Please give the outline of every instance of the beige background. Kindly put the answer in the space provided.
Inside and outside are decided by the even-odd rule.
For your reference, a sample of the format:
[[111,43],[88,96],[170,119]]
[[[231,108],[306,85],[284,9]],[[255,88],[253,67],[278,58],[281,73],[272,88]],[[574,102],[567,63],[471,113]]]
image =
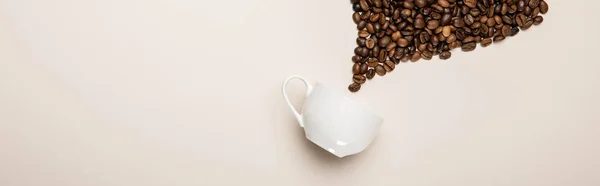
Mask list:
[[[340,91],[345,91],[350,81],[351,56],[356,35],[348,2],[331,0],[231,0],[227,1],[185,0],[0,0],[0,186],[93,186],[304,185],[517,186],[598,186],[600,182],[600,64],[598,58],[598,21],[594,21],[600,2],[590,0],[552,0],[544,24],[507,40],[501,44],[467,53],[455,51],[450,61],[435,60],[401,65],[392,74],[369,82],[356,96],[383,115],[386,121],[377,141],[363,154],[344,159],[337,159],[307,142],[280,95],[280,83],[287,75],[298,74],[323,82]],[[296,103],[300,107],[303,88],[299,82],[289,88]]]

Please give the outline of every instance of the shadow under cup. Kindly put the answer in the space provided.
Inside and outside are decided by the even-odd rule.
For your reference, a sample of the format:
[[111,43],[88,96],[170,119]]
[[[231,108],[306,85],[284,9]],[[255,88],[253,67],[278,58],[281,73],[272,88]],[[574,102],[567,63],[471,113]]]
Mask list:
[[339,157],[342,157],[358,153],[366,149],[376,136],[383,121],[383,119],[372,111],[341,94],[333,91],[319,83],[316,84],[305,101],[302,112],[302,119],[304,122],[306,137],[314,143]]

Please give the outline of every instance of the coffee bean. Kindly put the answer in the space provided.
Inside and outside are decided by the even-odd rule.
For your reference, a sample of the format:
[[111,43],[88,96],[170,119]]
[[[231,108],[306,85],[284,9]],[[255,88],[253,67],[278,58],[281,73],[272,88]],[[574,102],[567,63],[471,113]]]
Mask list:
[[376,74],[380,76],[384,76],[386,74],[386,70],[385,69],[382,65],[379,65],[375,67],[375,70]]
[[463,18],[466,25],[470,25],[474,23],[474,21],[475,21],[473,16],[469,14],[468,14]]
[[371,51],[369,56],[373,57],[374,58],[378,57],[380,51],[380,47],[376,45]]
[[365,74],[367,79],[369,79],[369,80],[373,78],[375,76],[375,72],[374,69],[368,69],[368,70]]
[[369,58],[367,63],[368,67],[375,67],[379,64],[379,60],[376,58]]
[[445,60],[449,59],[451,56],[451,52],[447,51],[444,51],[440,53],[439,56],[440,59]]
[[366,38],[365,45],[368,49],[373,49],[375,45],[375,42],[373,38],[368,38],[367,40]]
[[411,62],[416,62],[421,59],[421,56],[420,52],[416,51],[417,52],[413,53],[410,59]]
[[508,16],[504,15],[506,16],[502,16],[502,18],[501,16],[503,23],[511,25],[513,24],[513,19]]
[[542,23],[543,21],[544,20],[542,16],[536,16],[533,21],[534,26],[535,25],[538,25]]
[[523,27],[523,26],[526,22],[526,16],[523,14],[519,14],[515,17],[515,21],[516,23],[519,27]]
[[403,47],[407,47],[409,45],[409,41],[408,40],[404,38],[399,38],[397,42],[398,46]]
[[495,17],[494,15],[494,20],[496,25],[499,25],[503,23],[501,16],[496,15]]
[[482,47],[486,47],[492,44],[492,40],[493,42],[492,38],[486,38],[481,41],[481,45]]
[[533,20],[529,20],[525,23],[524,24],[522,28],[523,29],[529,29],[533,24]]
[[450,6],[450,4],[448,0],[438,0],[437,2],[439,6],[440,4],[440,6],[445,8]]
[[367,32],[371,34],[375,34],[376,30],[375,32],[375,28],[373,24],[371,23],[367,23],[366,28]]
[[354,92],[358,92],[360,90],[361,86],[362,85],[357,83],[353,83],[349,85],[349,88],[348,86],[349,91]]
[[366,29],[365,28],[367,24],[367,22],[363,20],[361,20],[357,25],[357,29],[360,30]]
[[419,28],[420,29],[425,27],[425,23],[423,19],[422,18],[418,18],[414,20],[414,24],[413,22],[415,28]]
[[358,55],[362,57],[367,57],[369,55],[369,51],[368,49],[363,47],[359,47],[359,51]]
[[491,18],[487,20],[486,25],[490,27],[494,26],[496,23],[495,18],[493,19]]
[[386,60],[387,56],[387,54],[386,50],[380,50],[378,57],[379,62],[384,62]]
[[475,38],[471,36],[469,36],[465,37],[462,41],[464,43],[469,43],[475,41]]
[[476,6],[477,2],[477,0],[463,0],[464,4],[471,8],[474,8]]
[[475,23],[471,24],[470,29],[477,29],[481,27],[481,23],[479,22],[473,22]]
[[401,38],[401,33],[399,31],[395,31],[392,35],[391,37],[393,41],[396,41]]
[[469,52],[469,51],[473,51],[476,47],[476,43],[474,42],[471,42],[467,43],[463,43],[462,47],[462,51]]
[[546,14],[548,12],[549,8],[548,4],[544,1],[546,0],[541,0],[543,1],[540,1],[539,5],[540,11],[542,14]]
[[501,9],[500,14],[503,15],[507,14],[508,12],[508,5],[507,3],[503,3],[501,6]]
[[511,32],[511,27],[507,25],[504,25],[502,28],[502,35],[506,37],[506,36],[510,36]]
[[493,39],[494,43],[500,42],[504,40],[506,38],[504,36],[500,35],[499,36],[495,36]]
[[375,22],[379,21],[380,15],[381,14],[374,14],[370,16],[369,21],[374,22]]
[[359,3],[355,3],[352,5],[353,11],[357,12],[361,12],[362,10],[362,8],[361,8]]
[[386,71],[389,72],[393,71],[395,68],[395,63],[389,60],[385,62],[383,66]]
[[359,13],[358,12],[354,12],[352,17],[355,24],[357,24],[361,21],[361,17]]
[[444,26],[449,25],[451,23],[452,19],[452,15],[450,14],[444,14],[441,19],[440,22],[441,25]]
[[353,79],[354,83],[363,84],[366,82],[366,77],[363,75],[357,75],[359,74],[355,75],[354,74]]
[[360,64],[359,63],[355,63],[353,66],[352,70],[353,72],[353,74],[359,74],[360,72]]
[[352,60],[355,64],[356,63],[360,62],[362,58],[360,56],[356,55],[355,54],[352,58]]
[[413,9],[414,7],[413,1],[412,0],[410,1],[403,1],[403,4],[402,4],[404,8],[409,9]]
[[428,2],[427,0],[414,0],[414,3],[417,7],[422,8],[426,6],[427,6]]
[[451,33],[451,27],[449,26],[444,26],[442,32],[443,36],[445,37],[449,37]]
[[537,8],[540,2],[540,0],[529,0],[529,4],[528,4],[530,8],[535,9],[533,8]]
[[360,0],[359,3],[362,10],[365,11],[369,10],[369,6],[366,0]]
[[510,36],[514,36],[518,34],[520,30],[518,27],[514,27],[512,28],[511,29]]
[[521,12],[524,11],[526,6],[528,6],[525,1],[526,0],[519,0],[517,4],[517,10]]
[[460,46],[458,42],[459,41],[455,41],[448,44],[448,46],[449,50],[453,50],[454,49],[459,47],[457,46]]
[[362,63],[359,70],[359,74],[365,74],[367,72],[368,68],[368,67],[367,63]]
[[407,55],[409,54],[405,55],[399,60],[402,62],[407,62],[411,59],[411,55]]
[[421,52],[421,58],[427,60],[428,60],[432,59],[433,55],[433,53],[432,52],[428,50],[425,50]]
[[439,21],[437,20],[429,20],[427,23],[427,28],[431,30],[432,30],[436,29],[439,25]]
[[387,36],[384,36],[384,37],[380,39],[378,44],[379,44],[380,47],[386,47],[391,41],[392,43],[391,37]]
[[384,48],[386,48],[385,50],[389,52],[392,51],[394,51],[395,47],[396,49],[397,44],[395,42],[391,42]]
[[452,34],[449,35],[446,40],[446,43],[452,43],[456,41],[457,39],[456,35],[452,33]]

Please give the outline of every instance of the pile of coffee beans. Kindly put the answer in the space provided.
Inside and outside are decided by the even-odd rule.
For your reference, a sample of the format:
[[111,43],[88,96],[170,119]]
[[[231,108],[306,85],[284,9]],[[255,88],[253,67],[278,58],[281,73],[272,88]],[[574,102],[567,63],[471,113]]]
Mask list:
[[400,62],[415,62],[421,59],[429,60],[436,56],[443,60],[449,59],[452,55],[451,50],[459,47],[466,52],[475,50],[478,43],[483,47],[500,42],[509,37],[517,35],[521,29],[525,30],[535,25],[541,24],[544,20],[540,14],[548,13],[548,3],[543,0],[351,0],[353,11],[352,18],[358,29],[357,46],[354,50],[352,73],[353,71],[353,83],[347,88],[352,92],[357,92],[366,81],[375,77],[375,75],[383,76],[393,71]]

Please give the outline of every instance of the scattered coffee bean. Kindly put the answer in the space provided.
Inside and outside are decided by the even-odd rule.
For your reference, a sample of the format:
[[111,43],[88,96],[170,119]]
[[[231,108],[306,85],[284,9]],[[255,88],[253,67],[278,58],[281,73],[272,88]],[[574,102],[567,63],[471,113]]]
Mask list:
[[481,45],[482,47],[486,47],[492,44],[492,40],[493,42],[492,38],[486,38],[481,41]]
[[451,56],[451,52],[447,51],[444,51],[440,53],[439,56],[440,59],[445,60],[449,59]]
[[544,19],[542,19],[544,18],[540,16],[536,16],[534,19],[533,23],[534,25],[538,25],[542,23]]
[[366,77],[363,75],[354,75],[353,78],[354,83],[363,84],[366,82]]
[[357,83],[353,83],[349,85],[349,88],[348,86],[349,91],[354,92],[358,92],[360,90],[361,86],[362,85]]
[[469,51],[473,51],[476,47],[476,43],[474,42],[471,42],[467,43],[463,43],[462,47],[462,51],[469,52]]
[[478,42],[483,48],[504,40],[508,37],[517,35],[521,29],[528,29],[532,26],[542,24],[545,19],[539,15],[548,13],[548,4],[546,0],[350,0],[353,9],[352,20],[356,25],[359,31],[356,41],[357,46],[354,51],[352,71],[354,83],[349,86],[349,90],[353,92],[359,91],[366,80],[374,78],[375,74],[383,76],[394,70],[399,63],[409,61],[416,62],[421,59],[430,60],[437,54],[441,60],[449,59],[452,54],[450,50],[460,47],[465,52],[476,50]]
[[379,65],[375,67],[375,70],[376,74],[380,76],[384,76],[385,75],[387,71],[385,69],[382,65]]

